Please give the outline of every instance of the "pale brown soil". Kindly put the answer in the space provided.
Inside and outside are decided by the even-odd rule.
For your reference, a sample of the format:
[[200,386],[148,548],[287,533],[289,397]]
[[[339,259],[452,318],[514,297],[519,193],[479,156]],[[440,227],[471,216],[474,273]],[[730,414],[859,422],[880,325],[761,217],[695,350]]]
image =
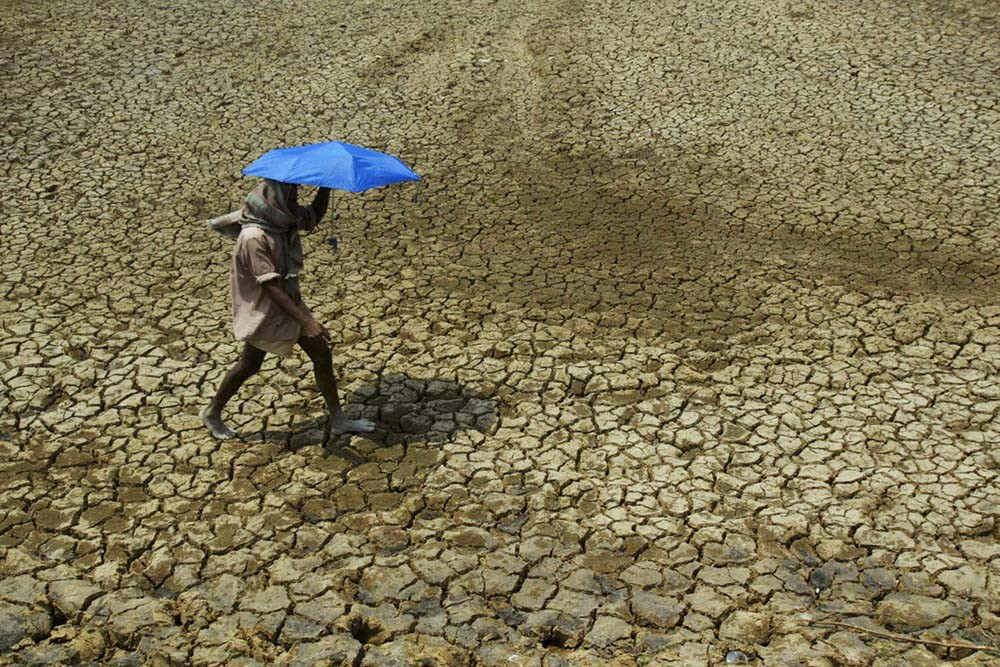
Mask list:
[[[38,2],[1,0],[0,16],[0,664],[216,665],[715,665],[736,649],[765,666],[996,665],[1000,653],[906,644],[812,623],[825,618],[909,636],[996,646],[1000,627],[1000,382],[1000,206],[1000,46],[997,2],[675,1],[257,2]],[[266,365],[226,413],[245,440],[212,440],[197,417],[237,353],[228,322],[228,243],[198,222],[235,208],[252,184],[239,170],[270,147],[340,139],[399,154],[424,181],[335,198],[337,255],[323,244],[332,224],[306,238],[306,301],[337,338],[335,354],[351,413],[378,421],[376,435],[324,442],[322,408],[304,355]]]

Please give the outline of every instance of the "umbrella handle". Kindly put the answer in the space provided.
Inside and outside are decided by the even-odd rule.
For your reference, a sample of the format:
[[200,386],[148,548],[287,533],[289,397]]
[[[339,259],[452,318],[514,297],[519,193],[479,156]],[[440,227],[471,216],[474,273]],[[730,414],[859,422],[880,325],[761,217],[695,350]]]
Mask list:
[[[332,194],[331,191],[329,210],[329,216],[331,227],[332,229],[336,216]],[[338,239],[334,236],[326,238],[326,243],[330,246],[333,252],[336,252],[338,248]]]

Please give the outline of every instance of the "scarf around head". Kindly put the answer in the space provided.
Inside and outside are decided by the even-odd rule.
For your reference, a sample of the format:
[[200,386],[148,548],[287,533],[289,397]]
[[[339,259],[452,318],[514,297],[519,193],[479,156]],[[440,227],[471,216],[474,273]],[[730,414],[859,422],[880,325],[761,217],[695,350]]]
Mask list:
[[291,207],[288,202],[296,185],[265,179],[247,195],[242,208],[211,220],[207,223],[210,228],[226,237],[236,239],[243,227],[257,227],[276,238],[282,245],[286,260],[285,279],[295,279],[302,269],[304,259],[299,230],[310,231],[317,223],[312,207],[297,206]]

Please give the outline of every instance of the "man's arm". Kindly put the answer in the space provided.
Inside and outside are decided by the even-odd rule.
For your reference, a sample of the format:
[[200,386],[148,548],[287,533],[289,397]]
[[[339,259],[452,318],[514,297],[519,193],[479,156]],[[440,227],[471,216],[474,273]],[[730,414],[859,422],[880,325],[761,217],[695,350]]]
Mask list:
[[282,283],[282,279],[268,281],[262,286],[266,293],[291,317],[301,325],[303,336],[310,338],[320,336],[329,343],[332,338],[328,330],[314,319],[285,292]]
[[315,214],[317,222],[323,218],[328,209],[330,194],[330,188],[322,187],[318,189],[311,206]]

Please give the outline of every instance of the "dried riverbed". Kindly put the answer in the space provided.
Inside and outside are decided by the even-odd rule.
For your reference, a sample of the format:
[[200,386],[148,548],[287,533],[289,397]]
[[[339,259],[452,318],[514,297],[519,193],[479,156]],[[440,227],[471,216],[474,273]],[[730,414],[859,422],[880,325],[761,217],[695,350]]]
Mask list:
[[[1,184],[0,205],[0,663],[30,665],[710,665],[739,650],[762,665],[990,665],[997,653],[897,641],[815,623],[824,619],[907,636],[995,646],[1000,629],[999,427],[1000,307],[997,193],[1000,189],[1000,40],[993,2],[628,2],[623,0],[358,2],[2,1],[0,7]],[[234,208],[251,185],[238,170],[270,147],[338,138],[399,154],[425,177],[421,183],[335,197],[337,255],[323,243],[330,227],[306,237],[305,298],[337,340],[335,355],[352,410],[381,424],[373,438],[322,439],[322,408],[304,355],[266,366],[233,403],[228,416],[245,440],[214,442],[196,417],[239,350],[229,331],[227,262],[231,246],[197,222]]]

